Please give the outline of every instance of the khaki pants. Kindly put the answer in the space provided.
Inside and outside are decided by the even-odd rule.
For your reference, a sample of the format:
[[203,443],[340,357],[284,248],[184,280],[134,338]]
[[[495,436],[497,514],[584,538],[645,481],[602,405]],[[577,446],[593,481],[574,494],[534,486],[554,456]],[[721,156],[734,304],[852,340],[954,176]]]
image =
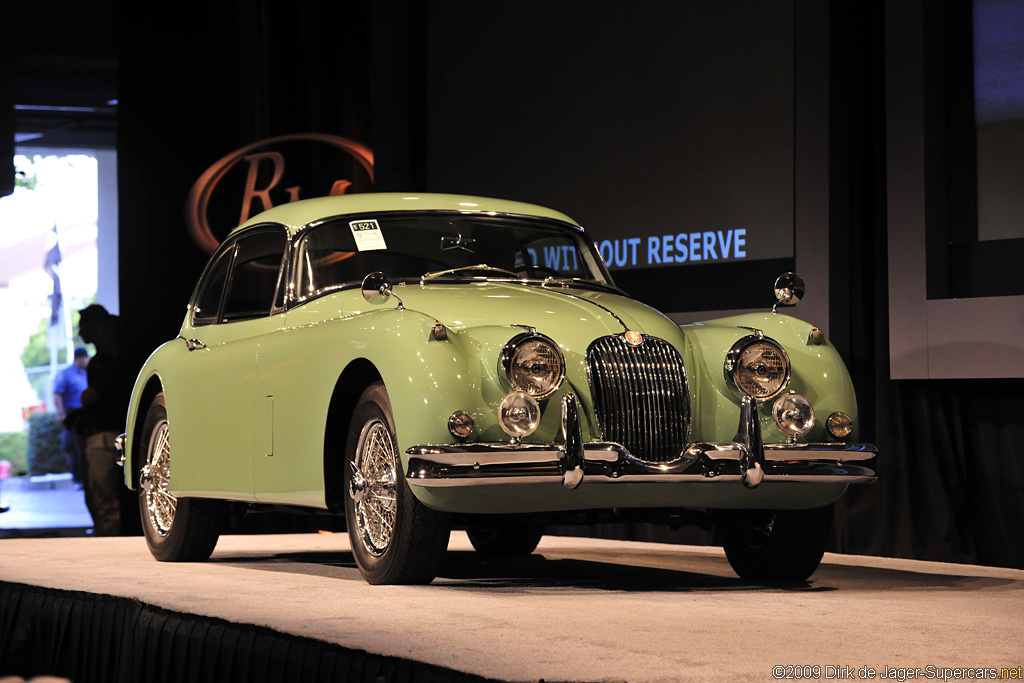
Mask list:
[[86,437],[83,462],[84,478],[83,485],[86,505],[93,519],[94,525],[94,534],[98,536],[115,536],[121,534],[120,504],[120,490],[123,485],[123,469],[117,464],[118,456],[114,443],[116,436],[115,432],[102,432]]

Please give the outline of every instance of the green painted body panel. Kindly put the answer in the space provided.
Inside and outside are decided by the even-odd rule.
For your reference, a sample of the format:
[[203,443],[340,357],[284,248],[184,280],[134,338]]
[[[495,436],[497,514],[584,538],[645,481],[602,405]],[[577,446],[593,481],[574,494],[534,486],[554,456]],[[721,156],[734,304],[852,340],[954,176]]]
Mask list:
[[278,223],[295,230],[326,218],[345,214],[382,213],[393,211],[457,211],[465,213],[492,213],[533,216],[557,220],[579,226],[576,222],[564,214],[544,207],[515,201],[457,195],[416,193],[363,193],[357,194],[317,198],[283,204],[258,214],[235,229],[240,230],[252,225],[268,223]]
[[[755,328],[784,345],[793,365],[790,389],[812,401],[817,421],[806,442],[829,442],[823,423],[834,410],[848,413],[857,424],[856,400],[848,372],[832,345],[807,342],[812,325],[788,316],[767,312],[681,326],[641,303],[610,292],[493,281],[470,283],[397,284],[392,299],[381,305],[368,304],[357,287],[338,291],[262,319],[193,328],[185,321],[180,337],[201,340],[207,348],[189,352],[182,338],[160,347],[143,367],[132,398],[127,429],[129,444],[139,444],[138,428],[148,407],[143,397],[150,382],[157,381],[165,393],[172,448],[171,487],[174,494],[325,508],[324,442],[330,403],[343,372],[354,362],[373,364],[386,386],[393,409],[400,452],[419,445],[456,443],[446,426],[454,410],[470,412],[477,426],[469,441],[500,443],[510,440],[497,423],[496,406],[510,388],[498,360],[503,346],[528,326],[556,341],[566,357],[566,378],[559,390],[541,402],[541,425],[525,443],[553,443],[560,430],[560,396],[571,391],[580,400],[583,441],[600,441],[584,358],[592,341],[630,329],[668,341],[684,358],[691,403],[691,442],[732,443],[739,420],[740,394],[728,384],[723,367],[728,348]],[[617,507],[810,507],[831,502],[841,496],[847,484],[767,483],[755,491],[713,483],[585,483],[575,492],[550,484],[433,488],[414,486],[412,491],[428,506],[457,512],[506,513]],[[540,216],[572,223],[564,214],[520,203],[455,196],[394,194],[332,197],[279,206],[252,219],[249,224],[281,223],[295,230],[320,218],[348,213],[417,209],[490,211]],[[785,442],[771,419],[770,402],[760,408],[765,443]],[[437,340],[430,333],[437,321],[448,327],[448,340]],[[126,477],[130,486],[136,447],[127,452]],[[363,385],[339,388],[358,396]]]

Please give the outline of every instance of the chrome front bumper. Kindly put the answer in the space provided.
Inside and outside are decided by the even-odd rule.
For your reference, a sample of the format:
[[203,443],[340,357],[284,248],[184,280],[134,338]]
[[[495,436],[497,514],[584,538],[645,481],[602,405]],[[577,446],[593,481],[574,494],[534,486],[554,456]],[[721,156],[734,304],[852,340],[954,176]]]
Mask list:
[[116,450],[119,455],[118,459],[116,462],[119,466],[124,467],[126,460],[125,448],[126,434],[124,432],[117,437],[116,436],[114,444]]
[[742,403],[740,425],[733,442],[726,444],[694,443],[672,463],[654,464],[641,462],[618,443],[582,441],[576,397],[568,393],[562,400],[561,443],[541,444],[480,443],[414,446],[406,451],[409,461],[406,477],[410,484],[427,487],[452,487],[482,485],[551,483],[560,479],[566,488],[576,489],[585,478],[592,483],[632,482],[717,482],[740,481],[749,488],[757,487],[763,480],[833,483],[870,483],[876,479],[875,464],[878,449],[866,443],[784,444],[762,444],[755,401],[748,398]]

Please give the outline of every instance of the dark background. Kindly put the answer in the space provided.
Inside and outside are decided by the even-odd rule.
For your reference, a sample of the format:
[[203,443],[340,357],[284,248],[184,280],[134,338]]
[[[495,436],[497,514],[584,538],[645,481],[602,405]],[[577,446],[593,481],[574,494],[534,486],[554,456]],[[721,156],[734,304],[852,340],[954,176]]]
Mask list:
[[[772,278],[793,266],[794,217],[808,200],[828,205],[828,292],[830,337],[847,359],[859,396],[863,436],[882,452],[878,484],[852,489],[839,503],[833,549],[845,552],[1024,567],[1018,522],[1024,518],[1024,383],[1020,380],[889,380],[889,296],[887,203],[885,62],[900,55],[886,44],[887,8],[880,0],[692,3],[495,3],[349,0],[329,3],[238,2],[100,3],[29,22],[8,22],[8,96],[116,103],[52,132],[119,150],[120,312],[147,351],[177,333],[188,296],[207,258],[186,236],[183,216],[185,197],[196,178],[222,155],[266,137],[308,132],[337,134],[362,142],[375,150],[375,190],[471,192],[546,204],[577,218],[598,238],[635,233],[637,224],[656,227],[652,234],[747,225],[774,226],[787,241],[778,259],[619,272],[617,282],[627,290],[668,312],[770,307]],[[920,127],[929,142],[927,177],[930,224],[956,226],[973,208],[962,174],[964,136],[962,62],[956,60],[967,2],[926,3],[926,103]],[[804,161],[793,149],[802,135],[823,130],[828,162],[824,196],[803,197],[793,187]],[[591,527],[590,533],[650,540],[710,542],[706,535],[640,525]],[[1012,293],[1013,269],[985,268],[997,292]],[[828,103],[809,121],[793,103],[803,97]],[[811,48],[825,84],[800,77]],[[889,4],[920,7],[923,3],[901,0]]]

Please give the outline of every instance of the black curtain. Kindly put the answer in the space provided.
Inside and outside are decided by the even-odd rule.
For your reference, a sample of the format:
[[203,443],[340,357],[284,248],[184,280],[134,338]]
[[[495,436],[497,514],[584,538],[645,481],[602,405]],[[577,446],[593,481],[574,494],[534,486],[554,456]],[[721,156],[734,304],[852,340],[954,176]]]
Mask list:
[[134,345],[140,363],[157,345],[177,335],[192,288],[208,258],[186,234],[184,216],[186,198],[193,182],[217,159],[247,144],[273,136],[313,132],[339,135],[372,145],[373,116],[367,3],[361,1],[280,3],[264,0],[217,3],[187,0],[176,3],[129,2],[119,5],[119,127],[120,295],[123,322],[134,334]]
[[180,614],[131,599],[0,582],[0,673],[28,679],[38,676],[58,676],[80,683],[263,683],[483,683],[489,679],[426,664],[349,649],[334,644],[279,633],[266,628],[195,615]]
[[[1015,567],[1024,567],[1024,545],[1013,540],[1019,538],[1018,521],[1024,517],[1024,380],[891,380],[889,364],[889,307],[887,185],[893,187],[886,175],[885,3],[875,0],[860,3],[832,2],[830,141],[831,338],[847,359],[859,398],[863,438],[880,446],[879,481],[870,487],[852,487],[837,507],[835,551]],[[929,222],[946,222],[946,216],[965,211],[962,202],[943,201],[929,215]],[[959,10],[949,16],[970,17],[970,2],[946,2]],[[942,101],[934,101],[928,115],[945,117]],[[931,163],[943,163],[944,155],[934,154]]]

